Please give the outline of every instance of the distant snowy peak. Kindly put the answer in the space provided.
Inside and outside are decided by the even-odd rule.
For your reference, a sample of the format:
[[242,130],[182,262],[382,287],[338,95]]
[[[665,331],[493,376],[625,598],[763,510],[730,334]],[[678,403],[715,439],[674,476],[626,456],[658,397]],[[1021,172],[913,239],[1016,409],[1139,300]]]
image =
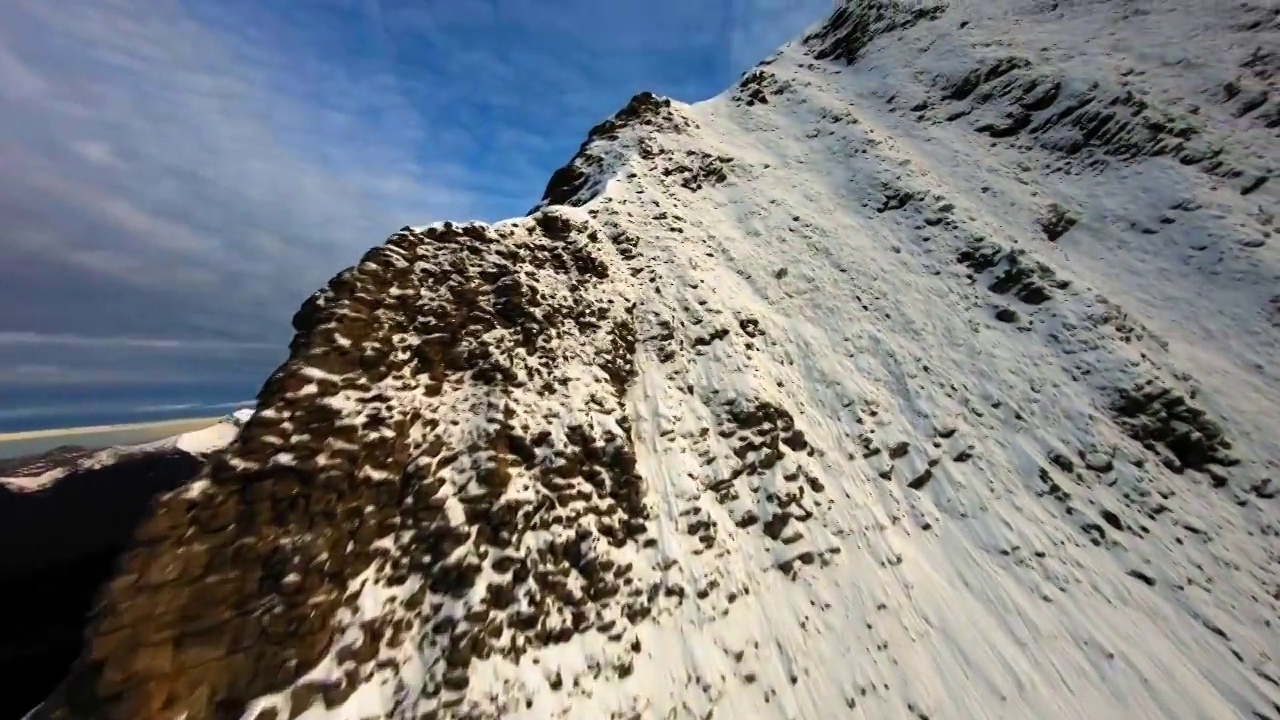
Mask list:
[[158,494],[180,488],[195,478],[211,456],[234,440],[239,430],[236,424],[226,421],[152,442],[93,450],[77,448],[57,449],[32,458],[6,460],[0,472],[0,513],[4,518],[0,546],[28,548],[21,553],[8,553],[0,561],[0,576],[6,577],[72,562],[120,547],[129,540],[133,526]]

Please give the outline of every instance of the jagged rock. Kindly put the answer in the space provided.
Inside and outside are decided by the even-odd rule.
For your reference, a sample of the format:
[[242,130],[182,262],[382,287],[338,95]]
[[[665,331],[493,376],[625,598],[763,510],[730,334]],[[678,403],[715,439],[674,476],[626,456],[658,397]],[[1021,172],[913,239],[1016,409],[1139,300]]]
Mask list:
[[1011,295],[1030,305],[1041,305],[1053,298],[1052,290],[1066,290],[1071,286],[1068,281],[1058,278],[1050,267],[1038,261],[1027,262],[1025,251],[1018,249],[1007,251],[1000,245],[981,239],[974,239],[957,255],[957,260],[975,273],[979,274],[994,270],[998,272],[987,289],[998,295]]
[[[291,683],[329,651],[342,652],[341,629],[352,611],[345,588],[366,570],[392,587],[425,581],[429,597],[462,599],[482,576],[485,555],[521,547],[519,562],[559,568],[603,607],[619,592],[609,555],[644,533],[642,491],[619,397],[632,378],[635,337],[625,293],[608,284],[610,247],[582,221],[551,211],[502,227],[447,225],[398,232],[310,299],[296,317],[291,358],[264,383],[256,415],[189,491],[167,495],[135,533],[134,544],[98,609],[93,654],[79,663],[47,712],[49,718],[99,713],[143,718],[184,711],[190,720],[214,717]],[[560,373],[593,367],[600,395],[614,411],[561,426],[535,409],[558,394]],[[426,642],[439,653],[518,653],[514,635],[501,644],[472,625],[476,613],[501,606],[501,595],[472,595],[470,614],[448,634]],[[511,576],[522,597],[557,603],[554,576],[519,573]],[[475,401],[449,411],[466,410],[479,425],[457,425],[458,416],[440,415],[439,397],[457,391],[475,392]],[[515,499],[530,485],[543,487],[560,508],[534,516]],[[410,531],[420,552],[384,557],[374,551],[377,541]],[[410,390],[428,402],[410,407],[368,401]],[[565,640],[573,630],[525,636],[520,648]],[[456,673],[427,680],[447,690],[460,688],[466,677]],[[377,645],[367,646],[347,657],[358,665],[373,661]],[[534,437],[555,462],[540,461],[523,448]],[[142,656],[105,650],[107,637],[115,647],[151,648]],[[363,396],[367,402],[343,405],[316,400]],[[361,367],[361,357],[380,357],[376,372]],[[597,518],[594,525],[565,523],[584,514]],[[540,543],[521,543],[527,532],[542,532]],[[455,551],[472,541],[475,553],[459,557]],[[395,337],[413,338],[410,344],[391,345]]]
[[878,37],[928,20],[935,20],[945,12],[946,4],[927,5],[896,0],[867,0],[854,3],[848,3],[837,9],[818,30],[804,39],[804,43],[811,48],[814,57],[819,60],[835,59],[851,64],[857,61],[869,44]]
[[667,177],[678,176],[680,186],[692,192],[696,192],[709,185],[713,186],[725,183],[729,180],[728,167],[732,162],[732,158],[724,155],[716,156],[703,152],[686,154],[687,162],[667,167],[660,172]]
[[1043,217],[1039,220],[1039,225],[1049,242],[1055,242],[1077,224],[1078,219],[1065,208],[1057,204],[1052,204],[1046,209]]
[[778,96],[787,90],[787,86],[778,81],[775,75],[765,69],[757,68],[745,74],[737,86],[738,91],[734,93],[734,99],[749,107],[759,104],[768,105],[770,96]]
[[611,162],[593,149],[597,144],[619,140],[629,129],[637,127],[663,132],[681,132],[689,124],[672,107],[671,100],[646,91],[635,95],[622,110],[590,130],[587,139],[571,161],[554,172],[543,193],[542,200],[531,212],[553,205],[566,205],[581,206],[596,196],[612,168]]
[[1123,425],[1132,437],[1140,441],[1157,443],[1164,447],[1181,466],[1193,469],[1203,469],[1210,465],[1229,467],[1239,463],[1229,452],[1232,444],[1225,438],[1222,428],[1201,409],[1191,404],[1187,398],[1155,380],[1149,380],[1133,388],[1121,389],[1112,409],[1119,417]]

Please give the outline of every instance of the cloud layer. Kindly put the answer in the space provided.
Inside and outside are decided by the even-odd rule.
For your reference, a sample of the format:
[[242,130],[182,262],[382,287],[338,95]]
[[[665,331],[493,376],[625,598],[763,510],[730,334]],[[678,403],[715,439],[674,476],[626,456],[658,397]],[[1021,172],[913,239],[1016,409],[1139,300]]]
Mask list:
[[81,385],[89,393],[109,383],[240,383],[249,395],[284,352],[289,318],[305,296],[399,226],[447,218],[492,220],[520,214],[535,202],[549,173],[571,155],[587,130],[644,88],[692,102],[717,93],[747,67],[825,12],[830,0],[727,0],[721,4],[666,0],[602,3],[583,0],[477,0],[465,3],[405,0],[216,0],[208,3],[173,0],[9,0],[0,6],[0,398],[41,386]]

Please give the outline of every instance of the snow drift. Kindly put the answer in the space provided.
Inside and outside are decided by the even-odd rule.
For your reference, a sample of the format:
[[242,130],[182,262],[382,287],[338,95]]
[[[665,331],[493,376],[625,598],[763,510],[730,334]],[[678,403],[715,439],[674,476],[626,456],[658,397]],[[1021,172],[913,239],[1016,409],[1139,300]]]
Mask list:
[[643,93],[598,128],[549,185],[533,215],[492,225],[446,223],[399,231],[302,306],[289,359],[264,385],[254,417],[195,485],[165,497],[141,529],[100,605],[87,653],[37,718],[814,718],[837,717],[1280,718],[1276,492],[1280,325],[1275,221],[1280,15],[1266,3],[1080,1],[931,4],[852,0],[716,98],[693,106]]

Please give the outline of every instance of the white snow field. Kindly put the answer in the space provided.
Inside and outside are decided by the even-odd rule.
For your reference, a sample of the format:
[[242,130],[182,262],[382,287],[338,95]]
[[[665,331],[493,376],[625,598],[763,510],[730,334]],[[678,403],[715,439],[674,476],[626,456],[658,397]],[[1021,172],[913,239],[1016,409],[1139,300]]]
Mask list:
[[[418,581],[392,586],[369,570],[350,590],[360,600],[339,622],[347,633],[299,684],[249,703],[245,718],[735,718],[1280,719],[1280,517],[1275,498],[1280,457],[1280,262],[1274,228],[1280,155],[1280,16],[1274,3],[1009,0],[944,4],[852,0],[719,96],[692,106],[640,95],[553,180],[543,210],[585,227],[608,274],[582,296],[634,303],[636,374],[624,397],[652,539],[600,554],[654,591],[643,622],[599,620],[592,629],[515,654],[466,654],[469,678],[450,675],[424,624],[440,617],[483,623],[478,596],[408,605]],[[563,428],[609,406],[604,381],[584,370],[577,385],[561,388]],[[425,639],[379,646],[355,674],[362,623],[397,616],[395,636]],[[516,244],[534,225],[525,217],[478,231]],[[464,528],[463,510],[447,481],[439,497],[449,522]],[[346,683],[348,692],[332,702],[297,688]],[[603,545],[596,516],[584,516],[577,536]],[[385,555],[408,551],[407,538],[381,540]],[[494,624],[503,644],[515,631]]]

